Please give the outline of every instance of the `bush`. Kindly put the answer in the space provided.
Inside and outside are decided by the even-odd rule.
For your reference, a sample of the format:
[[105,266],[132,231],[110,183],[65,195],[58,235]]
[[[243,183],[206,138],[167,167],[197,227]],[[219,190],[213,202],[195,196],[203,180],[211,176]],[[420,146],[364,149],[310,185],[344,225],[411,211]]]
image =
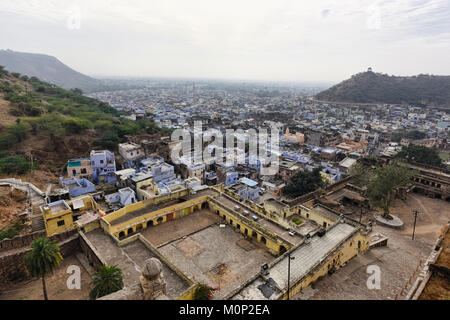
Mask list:
[[213,288],[205,284],[198,284],[198,285],[195,290],[194,295],[194,300],[211,300],[214,293],[214,292],[218,290],[215,288]]
[[1,230],[0,231],[0,241],[2,241],[4,239],[10,239],[19,234],[23,227],[22,223],[20,221],[16,221],[12,225]]
[[13,155],[15,156],[10,156],[4,157],[0,159],[0,174],[22,174],[33,168],[31,168],[31,163],[24,158],[23,156],[19,155]]
[[302,223],[301,219],[297,218],[299,217],[294,216],[292,220],[295,224],[300,225]]
[[21,123],[17,123],[19,124],[10,125],[6,127],[6,130],[10,135],[15,136],[16,140],[19,142],[23,141],[26,137],[28,133],[30,130],[29,126],[26,125]]
[[1,134],[0,137],[0,150],[6,150],[10,148],[16,143],[17,143],[17,139],[14,135],[8,134]]

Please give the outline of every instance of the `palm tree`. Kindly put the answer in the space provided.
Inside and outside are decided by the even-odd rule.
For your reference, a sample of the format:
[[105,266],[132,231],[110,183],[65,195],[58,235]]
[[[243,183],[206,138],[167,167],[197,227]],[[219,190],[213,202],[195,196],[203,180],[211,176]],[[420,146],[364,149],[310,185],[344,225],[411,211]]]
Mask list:
[[123,282],[122,273],[121,269],[115,266],[102,265],[98,271],[94,273],[93,278],[91,284],[93,287],[90,293],[90,299],[94,300],[101,297],[117,291],[122,289],[124,285]]
[[33,276],[41,277],[42,280],[44,299],[48,300],[46,285],[45,280],[45,275],[52,271],[63,259],[62,255],[61,255],[59,246],[53,241],[47,238],[41,237],[33,241],[31,245],[32,251],[28,252],[25,257],[25,263],[29,273]]

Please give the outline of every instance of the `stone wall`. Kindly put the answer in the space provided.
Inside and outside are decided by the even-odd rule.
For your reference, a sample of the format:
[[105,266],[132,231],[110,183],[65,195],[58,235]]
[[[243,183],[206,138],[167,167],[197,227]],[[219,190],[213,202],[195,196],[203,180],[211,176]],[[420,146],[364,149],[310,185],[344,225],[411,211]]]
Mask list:
[[[3,252],[0,252],[0,287],[8,283],[26,280],[30,278],[25,265],[25,254],[31,250],[29,246]],[[59,235],[64,239],[62,240],[55,236],[54,240],[58,242],[63,258],[74,254],[80,250],[80,246],[78,232],[68,237],[63,235]]]
[[[46,233],[43,229],[42,231],[38,231],[31,233],[23,235],[18,235],[10,239],[5,239],[0,242],[0,255],[5,252],[15,249],[25,248],[30,246],[33,240],[42,237],[46,237]],[[57,242],[59,242],[69,238],[78,233],[76,229],[72,229],[50,236],[49,238]]]

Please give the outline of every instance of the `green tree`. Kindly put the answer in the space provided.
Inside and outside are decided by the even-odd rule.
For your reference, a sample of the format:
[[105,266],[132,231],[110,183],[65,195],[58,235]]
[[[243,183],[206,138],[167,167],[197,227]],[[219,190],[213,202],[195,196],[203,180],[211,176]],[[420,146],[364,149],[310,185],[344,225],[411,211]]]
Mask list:
[[412,183],[411,179],[416,173],[415,171],[403,166],[399,165],[396,163],[392,163],[384,167],[380,167],[375,170],[373,179],[368,183],[368,196],[371,203],[375,206],[383,209],[383,217],[389,218],[389,210],[394,200],[394,192],[401,187],[405,187],[411,183]]
[[6,129],[7,132],[11,135],[15,136],[18,142],[19,142],[23,141],[26,137],[29,131],[30,131],[30,127],[25,124],[21,123],[17,123],[17,124],[7,126]]
[[442,166],[442,160],[439,155],[438,151],[434,148],[430,148],[423,146],[416,145],[410,144],[409,146],[403,147],[401,151],[397,155],[397,157],[407,160],[409,162],[416,162],[422,164],[430,165],[435,166]]
[[45,278],[45,275],[52,271],[63,259],[62,255],[61,255],[59,246],[53,241],[47,238],[42,237],[33,241],[31,245],[32,251],[28,252],[25,257],[25,263],[29,273],[33,276],[41,277],[42,280],[44,299],[48,300]]
[[91,283],[93,287],[90,292],[90,299],[93,300],[112,293],[122,289],[124,284],[123,285],[122,271],[116,266],[112,266],[104,265],[99,268],[99,270],[93,275],[93,279]]
[[311,171],[307,170],[299,171],[291,177],[288,183],[284,189],[284,193],[291,196],[296,197],[311,192],[324,185],[321,174],[321,168],[316,168]]

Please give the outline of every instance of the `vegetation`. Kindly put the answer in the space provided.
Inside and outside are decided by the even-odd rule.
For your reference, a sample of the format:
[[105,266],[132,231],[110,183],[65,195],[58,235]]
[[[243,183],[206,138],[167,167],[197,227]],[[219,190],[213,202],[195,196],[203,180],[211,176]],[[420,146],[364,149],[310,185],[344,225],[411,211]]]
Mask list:
[[[41,81],[35,77],[22,76],[15,74],[16,78],[23,82],[22,85],[12,85],[7,81],[0,81],[0,90],[4,95],[4,99],[8,100],[11,105],[10,113],[19,118],[17,124],[9,126],[0,130],[0,149],[7,150],[25,139],[28,134],[36,135],[43,134],[53,139],[82,133],[89,129],[94,129],[102,135],[96,143],[97,146],[112,149],[116,147],[118,143],[126,141],[126,135],[135,135],[145,133],[153,134],[159,132],[170,134],[170,130],[161,130],[154,122],[146,120],[134,121],[121,117],[122,113],[113,108],[109,104],[82,95],[82,89],[65,90],[54,85]],[[0,74],[5,75],[10,74],[0,67]],[[25,90],[25,81],[33,90]]]
[[411,144],[409,146],[403,147],[401,151],[397,155],[396,157],[404,159],[409,162],[414,162],[427,165],[436,166],[443,166],[442,158],[439,156],[439,152],[434,148],[429,148],[424,146],[420,146]]
[[292,219],[292,220],[295,224],[300,225],[302,223],[301,219],[297,218],[299,217],[294,216]]
[[212,300],[214,293],[214,292],[218,290],[219,289],[215,288],[209,286],[205,284],[200,283],[196,288],[194,294],[194,300]]
[[426,133],[418,130],[398,130],[400,131],[393,132],[391,136],[391,140],[395,142],[400,142],[402,138],[413,140],[418,140],[425,139],[426,137]]
[[42,280],[44,299],[48,301],[48,298],[45,280],[45,275],[52,271],[63,259],[63,258],[60,252],[60,249],[56,243],[50,239],[41,237],[33,241],[31,245],[32,251],[28,252],[25,257],[25,263],[29,273],[33,276],[41,277]]
[[23,227],[22,223],[19,221],[17,221],[12,224],[12,225],[1,230],[0,231],[0,241],[2,241],[4,239],[10,239],[19,234]]
[[424,106],[428,104],[443,105],[448,105],[450,102],[450,76],[421,75],[409,77],[400,77],[368,71],[354,75],[349,79],[342,82],[316,95],[316,98],[320,100],[362,103],[385,103],[400,104],[404,103],[413,104],[419,106]]
[[395,191],[399,188],[405,187],[411,183],[412,177],[416,174],[414,170],[412,170],[407,167],[399,165],[395,162],[383,167],[378,167],[372,171],[366,171],[369,177],[367,178],[368,182],[367,186],[369,199],[372,205],[383,209],[383,217],[389,218],[389,210],[394,200]]
[[93,281],[90,283],[93,287],[90,292],[90,299],[94,300],[122,289],[124,285],[123,283],[122,272],[117,266],[113,266],[103,265],[99,269],[93,276]]
[[296,174],[292,176],[290,180],[284,189],[285,194],[293,197],[297,197],[311,192],[324,185],[321,174],[321,168],[316,168],[311,171],[307,170],[297,172]]
[[0,152],[0,175],[7,174],[22,174],[28,171],[34,169],[35,164],[32,166],[31,162],[27,161],[22,155],[9,155],[5,152]]

